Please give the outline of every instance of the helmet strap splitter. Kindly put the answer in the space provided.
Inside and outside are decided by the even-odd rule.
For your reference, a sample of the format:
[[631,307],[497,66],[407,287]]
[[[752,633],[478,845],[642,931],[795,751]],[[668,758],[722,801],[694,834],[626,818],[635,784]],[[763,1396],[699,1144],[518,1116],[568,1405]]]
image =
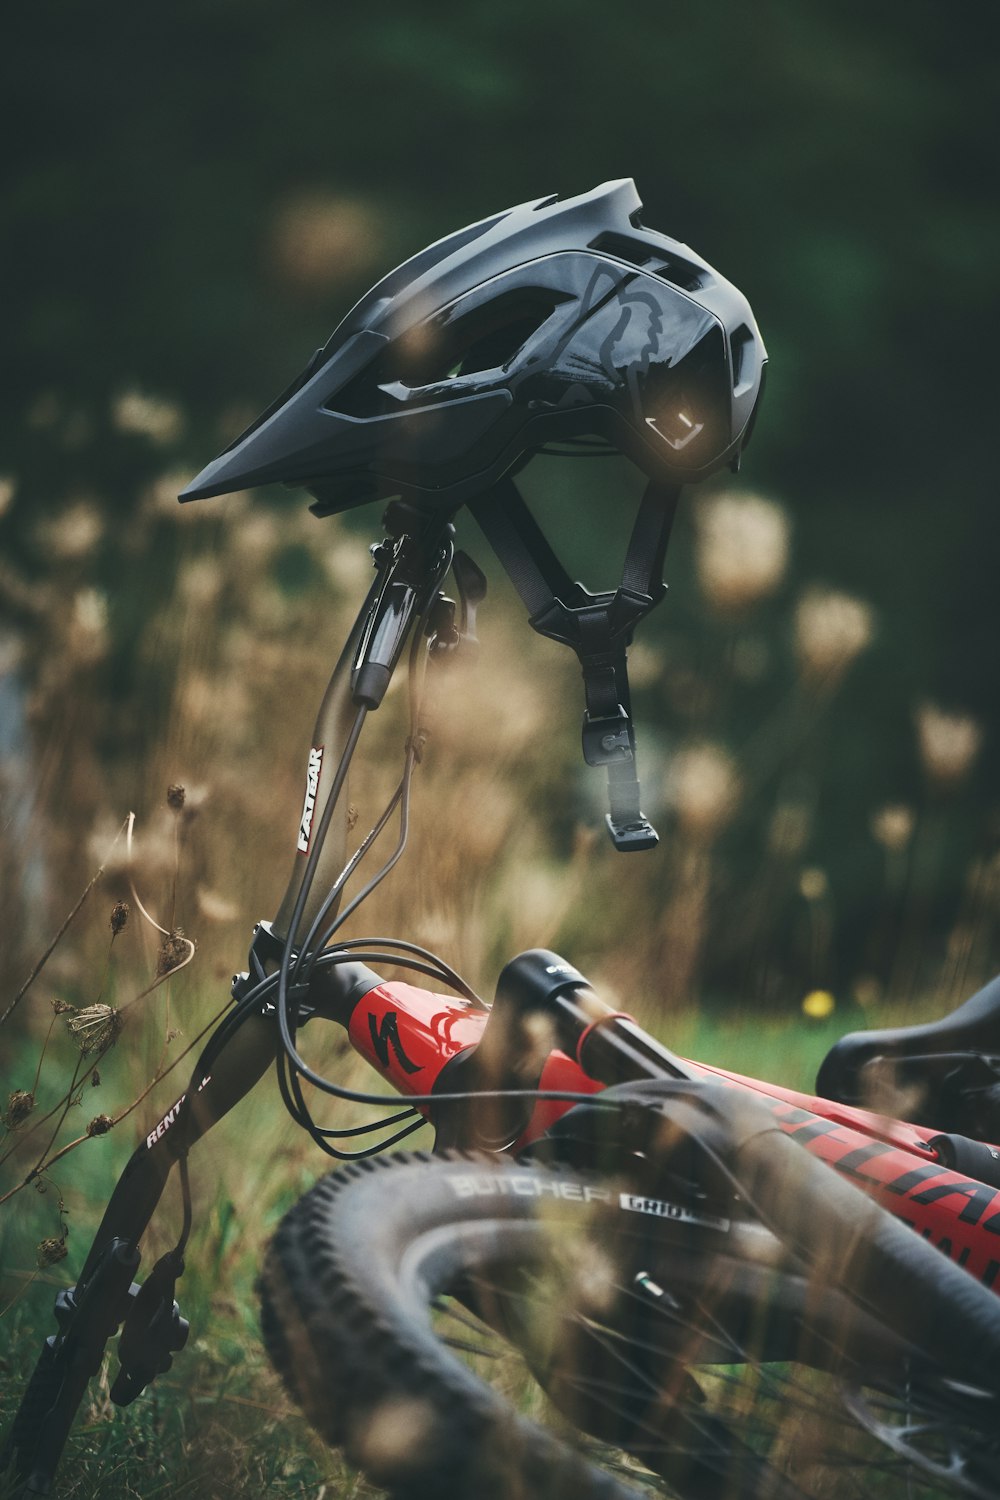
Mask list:
[[529,623],[537,633],[570,646],[579,658],[584,683],[585,705],[582,729],[583,756],[588,765],[607,767],[609,810],[605,820],[615,848],[622,852],[653,848],[659,836],[641,810],[626,654],[636,625],[664,596],[663,561],[681,487],[649,482],[640,503],[626,553],[622,581],[617,590],[593,593],[571,579],[552,549],[512,479],[506,477],[468,505],[529,611]]

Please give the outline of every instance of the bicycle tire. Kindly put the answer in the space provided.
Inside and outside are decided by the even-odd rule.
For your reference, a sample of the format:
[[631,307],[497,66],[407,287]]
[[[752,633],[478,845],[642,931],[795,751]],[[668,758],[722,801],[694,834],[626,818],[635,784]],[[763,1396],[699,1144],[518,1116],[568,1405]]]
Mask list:
[[[834,1289],[819,1290],[767,1232],[747,1221],[731,1245],[716,1224],[625,1212],[594,1179],[476,1157],[409,1154],[374,1161],[324,1178],[286,1217],[273,1241],[261,1279],[263,1333],[274,1365],[314,1426],[383,1488],[407,1499],[444,1495],[492,1500],[537,1496],[623,1500],[654,1491],[702,1500],[783,1500],[868,1495],[876,1481],[880,1498],[996,1494],[989,1476],[997,1470],[996,1403],[988,1394],[956,1386],[950,1374]],[[616,1314],[595,1328],[593,1307],[556,1307],[544,1281],[538,1302],[523,1310],[525,1294],[554,1244],[564,1271],[569,1231],[581,1231],[584,1256],[602,1253],[609,1212],[629,1220],[611,1233],[645,1263],[649,1297],[626,1285],[624,1305],[651,1321],[652,1335]],[[559,1436],[516,1410],[461,1359],[431,1315],[442,1296],[457,1293],[463,1320],[470,1305],[521,1352],[559,1411],[590,1436]],[[563,1362],[531,1342],[531,1326],[547,1318],[555,1327]],[[773,1366],[775,1326],[779,1342],[795,1329],[802,1362]],[[810,1160],[808,1170],[823,1185],[830,1169]],[[608,1391],[610,1374],[624,1367],[625,1385]],[[929,1249],[923,1269],[931,1280],[939,1258]],[[711,1286],[707,1315],[691,1314]],[[754,1327],[765,1304],[768,1328]]]

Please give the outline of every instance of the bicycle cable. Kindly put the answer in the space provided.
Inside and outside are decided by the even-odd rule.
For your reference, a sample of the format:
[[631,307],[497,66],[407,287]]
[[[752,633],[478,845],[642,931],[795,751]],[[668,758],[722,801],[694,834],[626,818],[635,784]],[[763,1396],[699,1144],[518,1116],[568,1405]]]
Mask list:
[[[398,863],[408,842],[411,779],[427,737],[425,705],[434,641],[426,645],[422,673],[420,659],[432,612],[454,551],[450,541],[443,550],[423,609],[414,624],[408,659],[409,724],[403,773],[386,806],[327,891],[300,947],[296,940],[329,827],[366,720],[367,710],[361,706],[354,717],[322,814],[289,925],[279,968],[248,991],[227,1019],[235,1028],[263,1003],[274,1003],[281,1045],[276,1061],[279,1089],[288,1112],[326,1154],[345,1161],[364,1159],[391,1147],[428,1122],[420,1106],[489,1099],[601,1104],[592,1093],[566,1090],[504,1089],[453,1091],[412,1096],[401,1110],[399,1095],[349,1089],[311,1068],[297,1048],[297,1033],[303,1022],[301,1007],[315,969],[352,961],[393,964],[445,984],[482,1012],[490,1009],[470,985],[438,955],[409,941],[380,937],[344,940],[330,948],[334,936]],[[362,1106],[396,1106],[388,1114],[363,1125],[330,1127],[317,1124],[303,1090],[307,1083],[326,1096]],[[396,845],[381,867],[341,911],[320,931],[322,924],[398,808],[400,821]],[[330,1143],[391,1130],[397,1124],[403,1128],[359,1151],[342,1151]],[[217,1035],[220,1047],[232,1032],[225,1022]],[[620,1109],[619,1100],[608,1101],[607,1108]]]

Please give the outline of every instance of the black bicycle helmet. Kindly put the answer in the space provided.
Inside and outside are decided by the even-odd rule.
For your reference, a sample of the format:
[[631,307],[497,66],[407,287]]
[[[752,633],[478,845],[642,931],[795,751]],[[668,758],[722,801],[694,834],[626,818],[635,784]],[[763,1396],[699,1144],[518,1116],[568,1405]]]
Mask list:
[[454,233],[405,262],[363,297],[291,387],[183,491],[183,501],[273,482],[302,485],[314,495],[319,513],[339,511],[389,495],[453,509],[484,492],[541,446],[597,436],[625,453],[653,479],[679,483],[700,479],[727,464],[735,466],[752,427],[766,356],[750,307],[741,293],[687,247],[640,224],[641,203],[633,182],[624,178],[560,202],[555,195],[526,203]]
[[[641,810],[626,654],[636,625],[663,596],[662,561],[680,486],[738,461],[751,430],[762,387],[766,356],[750,307],[741,293],[686,247],[640,224],[641,203],[631,180],[619,180],[572,199],[540,198],[468,227],[428,248],[388,275],[359,302],[295,383],[180,495],[185,501],[272,482],[303,485],[313,494],[318,514],[341,511],[377,498],[400,497],[411,514],[450,514],[467,503],[519,592],[534,630],[575,649],[584,680],[583,754],[589,764],[608,768],[609,830],[619,850],[651,848],[658,837]],[[531,455],[556,441],[581,454],[596,440],[631,457],[650,477],[632,528],[621,584],[614,590],[594,594],[569,577],[517,489],[513,474]],[[366,681],[364,702],[377,703],[389,674],[381,669],[377,694]]]

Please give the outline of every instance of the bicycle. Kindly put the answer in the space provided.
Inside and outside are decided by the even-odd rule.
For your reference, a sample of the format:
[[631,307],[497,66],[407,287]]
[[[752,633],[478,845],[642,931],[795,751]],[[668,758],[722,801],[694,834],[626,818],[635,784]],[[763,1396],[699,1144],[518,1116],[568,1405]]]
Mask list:
[[[651,848],[657,836],[641,811],[625,654],[636,624],[662,596],[662,561],[680,484],[738,460],[757,410],[765,355],[743,297],[689,250],[642,226],[634,186],[617,182],[565,202],[543,199],[459,232],[395,271],[361,302],[298,382],[184,492],[191,499],[277,478],[307,483],[325,514],[386,492],[385,537],[372,548],[375,577],[330,679],[310,749],[293,875],[273,922],[259,924],[227,1014],[203,1049],[186,1093],[152,1126],[120,1177],[75,1286],[56,1300],[56,1321],[16,1417],[8,1451],[23,1495],[47,1494],[74,1414],[109,1340],[121,1329],[112,1401],[127,1405],[168,1367],[188,1335],[175,1296],[192,1219],[187,1157],[198,1139],[274,1065],[287,1109],[325,1152],[350,1164],[320,1182],[282,1222],[261,1275],[263,1334],[274,1364],[312,1422],[393,1494],[634,1496],[650,1489],[701,1500],[869,1495],[997,1494],[1000,1418],[1000,1151],[986,1143],[1000,1097],[995,1051],[1000,980],[941,1023],[844,1039],[823,1063],[816,1098],[680,1058],[599,997],[560,955],[535,949],[506,964],[491,1008],[442,959],[402,938],[343,939],[340,929],[404,853],[413,774],[426,748],[442,676],[474,639],[485,578],[454,542],[454,511],[467,502],[526,600],[534,628],[575,648],[585,684],[584,758],[609,772],[608,832],[623,853]],[[592,453],[595,431],[650,470],[618,590],[593,595],[569,579],[519,496],[510,455],[556,441]],[[407,654],[410,716],[400,781],[383,813],[348,856],[347,774],[368,717]],[[299,1052],[298,1032],[317,1019],[337,1022],[395,1095],[352,1090],[314,1071]],[[178,1166],[185,1214],[179,1240],[138,1284],[141,1241],[172,1167]],[[867,1079],[887,1059],[926,1094],[917,1120],[891,1121],[861,1107]],[[324,1095],[388,1110],[366,1125],[334,1128],[314,1120],[304,1085]],[[345,888],[396,814],[397,843],[374,875],[342,906]],[[435,1153],[381,1155],[429,1120],[436,1129]],[[551,1430],[525,1413],[527,1383],[543,1391]],[[382,978],[384,964],[401,965],[435,987]],[[524,1367],[513,1377],[492,1352],[495,1337]],[[420,423],[444,409],[457,414],[451,433]],[[513,1401],[483,1379],[488,1369],[513,1382]]]

